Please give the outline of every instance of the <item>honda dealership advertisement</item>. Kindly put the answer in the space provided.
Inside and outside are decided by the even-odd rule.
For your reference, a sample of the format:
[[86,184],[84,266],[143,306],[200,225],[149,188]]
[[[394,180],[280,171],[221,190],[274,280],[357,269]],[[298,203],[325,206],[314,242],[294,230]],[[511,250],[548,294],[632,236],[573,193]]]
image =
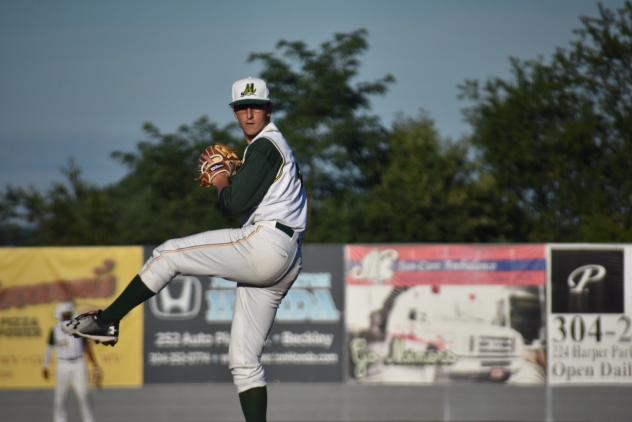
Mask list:
[[432,383],[465,380],[514,383],[545,383],[544,324],[545,320],[546,250],[544,245],[489,246],[479,245],[440,245],[434,246],[358,245],[345,248],[346,312],[350,377],[360,383]]
[[549,285],[550,296],[548,321],[549,353],[548,379],[552,384],[612,383],[632,383],[632,299],[630,295],[630,269],[632,248],[622,245],[583,245],[550,245],[550,262]]
[[[215,277],[185,277],[179,276],[145,305],[145,382],[181,382],[232,381],[228,365],[228,349],[236,283]],[[262,358],[268,380],[296,381],[307,382],[313,381],[334,382],[343,380],[341,352],[343,345],[343,273],[342,246],[304,246],[304,269],[278,309],[275,323]]]

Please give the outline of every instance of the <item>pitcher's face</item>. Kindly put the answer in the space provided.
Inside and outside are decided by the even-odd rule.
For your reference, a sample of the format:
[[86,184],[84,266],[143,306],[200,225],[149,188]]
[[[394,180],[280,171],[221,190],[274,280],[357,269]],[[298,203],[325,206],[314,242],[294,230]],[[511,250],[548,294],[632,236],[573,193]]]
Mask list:
[[265,104],[261,105],[247,104],[245,105],[237,105],[233,107],[234,114],[241,127],[244,134],[249,143],[270,121],[271,114],[269,105]]

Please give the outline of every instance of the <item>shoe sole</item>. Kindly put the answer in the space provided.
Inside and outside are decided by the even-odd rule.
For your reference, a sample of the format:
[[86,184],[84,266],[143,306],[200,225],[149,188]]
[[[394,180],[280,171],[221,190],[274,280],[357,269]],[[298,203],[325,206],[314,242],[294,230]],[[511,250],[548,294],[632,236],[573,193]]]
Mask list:
[[119,338],[114,338],[110,336],[102,336],[87,334],[82,333],[73,329],[73,328],[62,325],[62,330],[68,334],[72,335],[77,338],[81,337],[93,340],[98,344],[100,343],[104,345],[114,346],[117,342]]

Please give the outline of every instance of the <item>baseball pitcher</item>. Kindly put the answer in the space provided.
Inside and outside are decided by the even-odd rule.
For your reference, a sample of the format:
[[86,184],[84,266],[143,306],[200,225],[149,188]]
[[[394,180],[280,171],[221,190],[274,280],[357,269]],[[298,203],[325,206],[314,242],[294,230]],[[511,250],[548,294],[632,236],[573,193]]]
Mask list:
[[238,392],[243,413],[247,422],[266,421],[267,397],[266,382],[261,361],[263,348],[272,326],[278,306],[302,268],[301,244],[307,223],[307,198],[298,165],[291,149],[278,127],[271,120],[272,109],[269,91],[265,81],[255,78],[245,78],[233,83],[231,108],[248,144],[242,161],[229,146],[216,144],[205,149],[199,158],[199,181],[202,186],[218,190],[220,209],[224,214],[242,216],[244,223],[240,228],[214,230],[167,241],[156,248],[150,258],[120,296],[107,309],[79,315],[63,327],[69,333],[113,345],[118,341],[119,322],[131,309],[153,296],[177,275],[219,276],[237,283],[236,295],[229,348],[229,365]]

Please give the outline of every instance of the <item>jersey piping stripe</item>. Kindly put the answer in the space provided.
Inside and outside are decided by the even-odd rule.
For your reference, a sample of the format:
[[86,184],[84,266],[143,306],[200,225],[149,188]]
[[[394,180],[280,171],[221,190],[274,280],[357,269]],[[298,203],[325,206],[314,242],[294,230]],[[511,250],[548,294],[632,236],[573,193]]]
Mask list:
[[239,244],[247,241],[261,230],[261,226],[258,226],[254,231],[245,237],[236,241],[220,243],[212,244],[206,244],[191,246],[186,247],[168,251],[162,251],[159,256],[154,259],[148,264],[143,273],[147,271],[161,258],[165,255],[170,254],[185,253],[189,251],[207,248],[225,247]]
[[[282,160],[281,166],[277,172],[275,179],[273,183],[279,180],[283,174],[283,170],[285,165],[285,158],[281,150],[276,143],[271,137],[266,137],[265,135],[261,135],[261,136],[255,139],[255,140],[259,139],[263,139],[267,140],[274,146]],[[243,161],[247,160],[246,159],[246,155],[248,151],[248,149],[251,144],[250,143],[244,152]],[[274,131],[270,130],[269,132],[277,132],[279,131]]]
[[279,154],[282,160],[282,163],[278,171],[274,181],[275,182],[279,180],[283,174],[283,170],[285,165],[285,158],[281,150],[277,145],[275,141],[269,138],[264,138],[269,140],[275,148]]

